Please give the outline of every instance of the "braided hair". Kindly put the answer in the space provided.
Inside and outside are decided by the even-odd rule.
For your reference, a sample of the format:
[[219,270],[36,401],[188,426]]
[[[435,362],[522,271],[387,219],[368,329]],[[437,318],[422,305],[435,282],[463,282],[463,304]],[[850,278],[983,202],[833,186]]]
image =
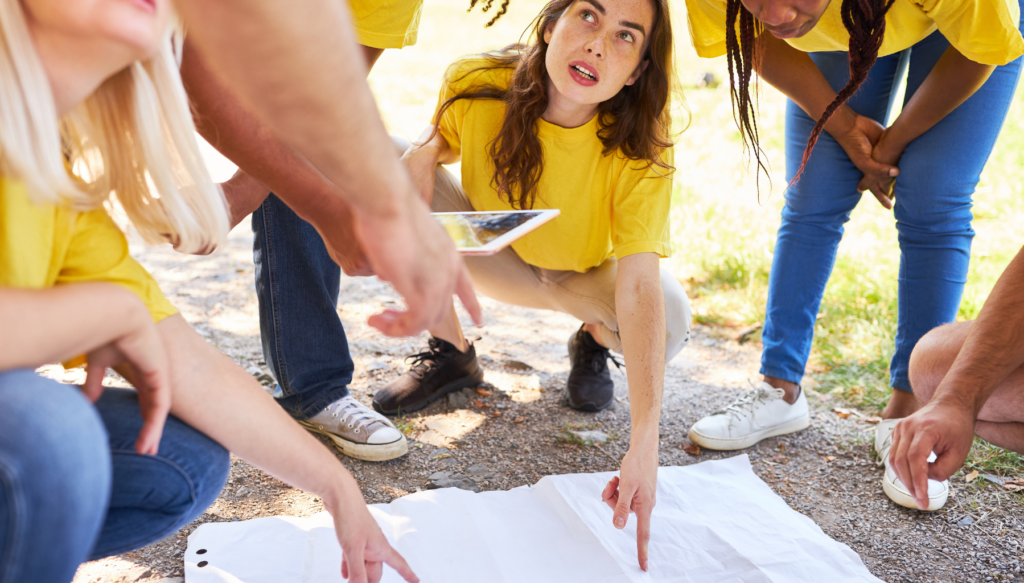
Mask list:
[[[895,0],[842,0],[841,13],[843,24],[850,36],[849,45],[850,80],[823,113],[811,133],[799,168],[791,183],[797,182],[825,125],[832,116],[860,87],[877,59],[885,34],[885,17]],[[755,49],[757,35],[764,32],[764,28],[742,4],[740,0],[727,0],[726,15],[726,41],[731,93],[734,116],[745,146],[752,149],[759,170],[767,170],[762,159],[764,154],[760,147],[755,114],[756,102],[752,105],[749,88],[752,71],[758,69],[761,56]],[[740,33],[737,38],[737,20]]]
[[[488,28],[494,25],[505,13],[506,15],[510,0],[502,0],[497,13],[485,24],[485,28]],[[495,0],[483,0],[481,6],[484,13],[488,12],[493,6]],[[470,0],[470,5],[467,12],[471,11],[482,0]]]

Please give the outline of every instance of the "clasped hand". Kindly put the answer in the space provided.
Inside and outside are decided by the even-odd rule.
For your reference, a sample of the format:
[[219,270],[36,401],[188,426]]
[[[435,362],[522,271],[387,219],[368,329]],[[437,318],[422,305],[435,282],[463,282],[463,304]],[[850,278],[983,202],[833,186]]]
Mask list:
[[870,191],[884,208],[889,210],[893,209],[894,184],[900,170],[896,166],[904,149],[892,138],[891,129],[887,129],[871,118],[854,114],[854,121],[850,126],[832,135],[863,175],[857,186],[859,192]]

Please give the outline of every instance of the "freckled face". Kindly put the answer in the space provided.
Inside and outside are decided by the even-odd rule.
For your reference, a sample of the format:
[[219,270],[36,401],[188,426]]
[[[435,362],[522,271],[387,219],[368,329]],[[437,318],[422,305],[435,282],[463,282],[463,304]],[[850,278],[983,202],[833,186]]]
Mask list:
[[156,52],[170,19],[171,8],[168,0],[21,0],[33,35],[50,35],[81,43],[89,52],[98,51],[104,54],[124,59],[125,65],[137,60],[145,60]]
[[553,85],[563,97],[580,104],[598,104],[615,96],[624,86],[633,84],[642,72],[641,60],[646,49],[647,36],[653,27],[654,9],[650,0],[578,0],[566,10],[556,23],[544,31],[544,39],[548,44],[545,64]]
[[782,39],[802,37],[808,33],[814,28],[829,5],[830,0],[741,0],[743,5],[752,15],[763,23],[767,31],[776,37]]

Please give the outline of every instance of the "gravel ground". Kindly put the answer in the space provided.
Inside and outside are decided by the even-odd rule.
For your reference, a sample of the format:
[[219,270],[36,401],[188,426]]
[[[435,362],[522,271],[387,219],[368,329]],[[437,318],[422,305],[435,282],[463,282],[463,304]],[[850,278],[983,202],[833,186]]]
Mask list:
[[[339,456],[359,482],[368,503],[385,503],[448,478],[482,490],[506,489],[534,483],[546,474],[613,471],[628,447],[629,405],[625,374],[613,368],[617,404],[597,414],[578,413],[563,405],[562,389],[568,373],[566,340],[579,324],[568,316],[507,306],[484,299],[487,322],[483,328],[467,328],[487,371],[483,391],[464,390],[398,422],[410,437],[410,453],[401,459],[376,464]],[[810,388],[812,427],[795,435],[769,439],[748,450],[755,472],[795,509],[813,519],[828,535],[851,546],[875,575],[886,581],[1004,581],[1019,576],[1024,555],[1024,499],[980,478],[967,485],[961,473],[952,479],[953,494],[944,510],[929,514],[897,507],[883,495],[872,446],[874,428],[868,412],[843,417],[832,410],[841,404]],[[245,223],[232,233],[229,248],[211,257],[185,257],[168,250],[133,246],[133,253],[150,269],[172,301],[202,335],[267,385],[273,385],[261,353],[251,257],[251,236]],[[737,344],[730,332],[697,326],[691,344],[667,367],[662,422],[661,464],[684,465],[734,455],[704,450],[695,455],[686,452],[688,427],[701,416],[734,400],[755,378],[760,347],[755,343]],[[201,523],[241,520],[273,515],[307,516],[323,510],[321,500],[286,485],[235,458],[228,483],[215,505],[179,533],[138,551],[82,565],[73,582],[181,581],[186,536]],[[388,339],[366,326],[365,319],[383,305],[401,301],[389,287],[372,278],[343,278],[339,313],[346,326],[357,367],[352,393],[367,404],[373,392],[405,369],[404,357],[425,347],[425,339]],[[599,430],[612,438],[600,446],[564,438],[567,430]],[[82,373],[47,366],[44,373],[67,382],[81,382]]]

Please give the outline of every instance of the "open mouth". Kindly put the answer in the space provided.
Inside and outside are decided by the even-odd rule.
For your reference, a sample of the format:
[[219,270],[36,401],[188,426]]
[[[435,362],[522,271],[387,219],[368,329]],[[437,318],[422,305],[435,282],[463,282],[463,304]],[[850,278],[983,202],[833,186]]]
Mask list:
[[598,76],[596,72],[589,68],[585,63],[577,61],[577,62],[570,63],[569,68],[574,78],[579,82],[586,85],[596,84],[598,80]]

